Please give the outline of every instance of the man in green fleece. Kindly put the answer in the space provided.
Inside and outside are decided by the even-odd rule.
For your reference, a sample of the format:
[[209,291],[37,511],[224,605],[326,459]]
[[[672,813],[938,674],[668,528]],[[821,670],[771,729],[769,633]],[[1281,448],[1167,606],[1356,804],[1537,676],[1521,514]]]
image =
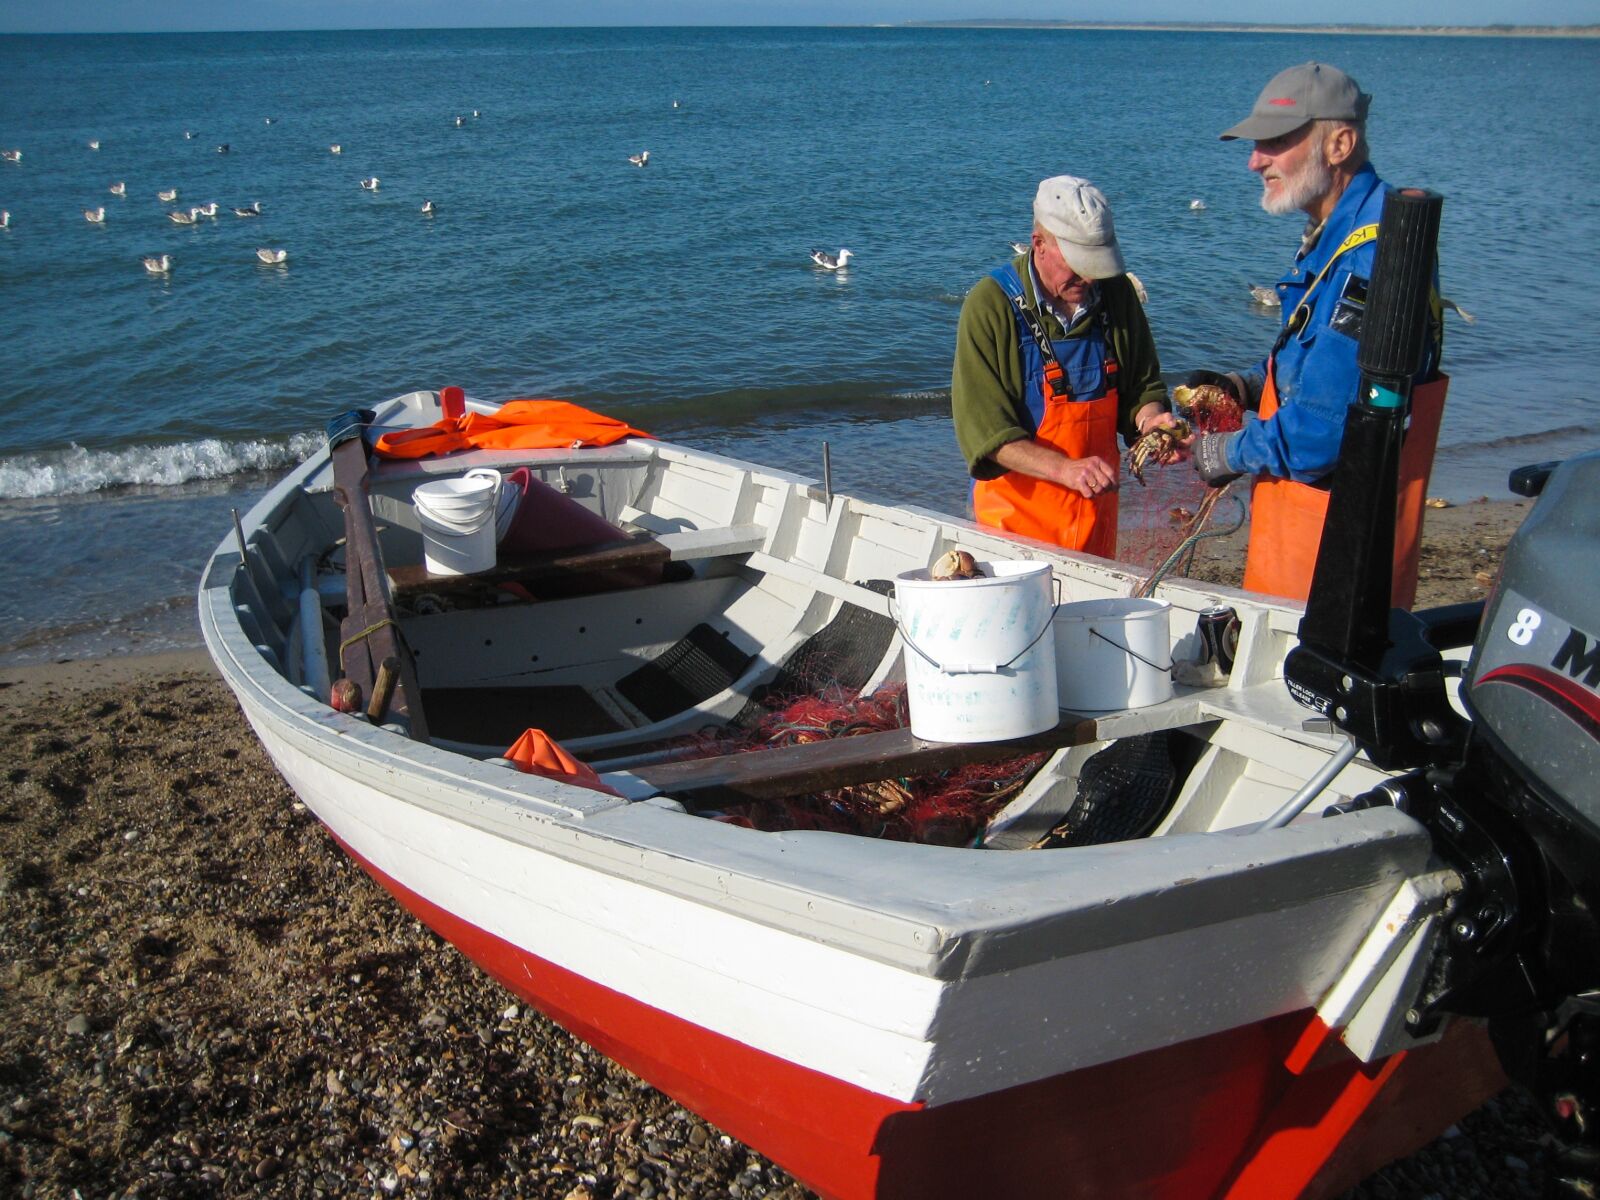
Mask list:
[[965,299],[959,321],[952,384],[952,409],[957,438],[974,480],[974,514],[979,523],[1104,557],[1115,557],[1117,527],[1118,431],[1129,444],[1154,427],[1172,422],[1153,338],[1118,245],[1109,206],[1098,187],[1073,175],[1044,179],[1036,193],[1030,250],[981,279]]

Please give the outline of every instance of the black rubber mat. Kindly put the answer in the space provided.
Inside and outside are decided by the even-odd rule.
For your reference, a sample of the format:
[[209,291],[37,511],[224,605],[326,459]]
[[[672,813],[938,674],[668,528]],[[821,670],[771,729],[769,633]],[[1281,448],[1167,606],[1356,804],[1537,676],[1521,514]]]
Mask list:
[[[754,726],[770,711],[773,701],[817,693],[832,685],[858,691],[871,677],[887,651],[896,629],[892,618],[849,603],[843,603],[833,618],[792,653],[772,681],[758,689],[730,724],[743,730]],[[868,580],[857,585],[883,596],[893,592],[892,580]]]
[[538,728],[558,740],[616,732],[622,726],[581,687],[567,685],[528,687],[426,688],[421,693],[431,735],[454,741],[509,747],[527,728]]
[[652,721],[660,721],[692,707],[729,687],[747,668],[754,656],[743,652],[721,633],[704,623],[694,626],[687,636],[656,658],[618,681],[616,690]]
[[1042,845],[1046,847],[1094,845],[1136,839],[1148,834],[1166,813],[1175,794],[1178,775],[1172,752],[1170,730],[1123,738],[1088,758],[1080,771],[1077,796],[1065,819],[1055,827]]

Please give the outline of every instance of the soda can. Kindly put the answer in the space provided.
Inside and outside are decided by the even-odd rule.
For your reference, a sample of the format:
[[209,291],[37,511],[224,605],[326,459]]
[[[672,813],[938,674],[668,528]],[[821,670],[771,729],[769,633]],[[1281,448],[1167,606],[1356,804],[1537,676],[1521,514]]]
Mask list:
[[1240,628],[1240,623],[1235,609],[1227,605],[1213,605],[1202,610],[1198,615],[1197,633],[1202,649],[1201,661],[1214,663],[1224,676],[1229,675],[1236,658]]

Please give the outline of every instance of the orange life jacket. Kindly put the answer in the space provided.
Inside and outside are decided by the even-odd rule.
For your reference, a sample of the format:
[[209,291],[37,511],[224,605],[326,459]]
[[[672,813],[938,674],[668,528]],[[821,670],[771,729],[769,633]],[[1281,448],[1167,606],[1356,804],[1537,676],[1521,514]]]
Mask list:
[[[1245,589],[1303,601],[1308,597],[1329,501],[1328,489],[1266,475],[1255,477],[1252,494],[1251,526],[1243,585]],[[1392,606],[1409,609],[1415,601],[1424,502],[1448,387],[1448,376],[1441,375],[1412,389],[1411,414],[1400,457],[1391,599]],[[1260,409],[1260,418],[1269,419],[1279,406],[1270,359]]]
[[617,419],[599,415],[570,402],[551,399],[518,399],[507,402],[493,414],[467,412],[459,417],[447,417],[428,427],[384,433],[373,446],[378,456],[395,459],[418,459],[470,448],[491,449],[570,448],[608,445],[630,436],[652,436]]

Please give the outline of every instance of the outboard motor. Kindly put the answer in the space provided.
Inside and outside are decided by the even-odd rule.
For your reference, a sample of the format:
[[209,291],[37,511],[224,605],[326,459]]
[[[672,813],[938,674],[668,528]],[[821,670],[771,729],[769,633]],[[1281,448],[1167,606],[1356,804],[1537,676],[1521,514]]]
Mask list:
[[[1362,401],[1349,410],[1313,584],[1296,646],[1284,665],[1290,693],[1350,735],[1379,766],[1413,769],[1341,809],[1394,804],[1428,828],[1438,854],[1465,881],[1420,994],[1406,1018],[1414,1033],[1426,1033],[1446,1012],[1485,1018],[1507,1074],[1533,1090],[1564,1144],[1556,1171],[1572,1195],[1592,1195],[1600,1172],[1600,552],[1600,453],[1512,472],[1511,490],[1540,499],[1511,542],[1489,602],[1412,613],[1388,608],[1398,455],[1410,382],[1419,365],[1441,200],[1430,192],[1392,192],[1386,201],[1358,359],[1363,372]],[[1473,645],[1459,694],[1471,720],[1459,716],[1445,690],[1452,666],[1440,651]]]

